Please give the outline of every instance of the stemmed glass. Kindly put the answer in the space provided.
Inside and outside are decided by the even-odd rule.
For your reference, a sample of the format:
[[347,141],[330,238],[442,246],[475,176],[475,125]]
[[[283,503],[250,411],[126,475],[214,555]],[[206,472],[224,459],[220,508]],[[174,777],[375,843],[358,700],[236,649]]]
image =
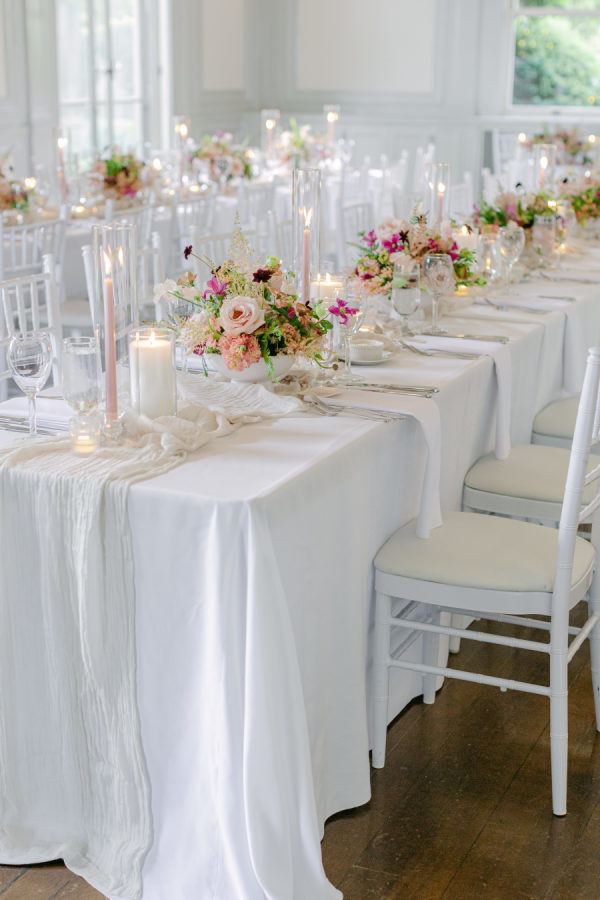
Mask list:
[[501,245],[501,237],[497,231],[481,233],[479,237],[479,243],[477,256],[480,274],[484,277],[488,287],[488,292],[494,290],[502,277],[503,267],[503,255]]
[[8,347],[7,362],[13,378],[18,387],[25,393],[28,401],[29,427],[29,434],[34,437],[37,433],[36,396],[39,391],[46,383],[50,373],[52,362],[52,346],[49,334],[44,331],[30,331],[16,334],[12,337]]
[[78,413],[70,422],[70,431],[74,448],[79,452],[90,452],[98,447],[100,424],[94,414],[100,402],[101,365],[98,345],[95,337],[69,337],[63,340],[62,369],[62,391],[64,400]]
[[506,262],[505,282],[507,286],[510,284],[511,278],[512,268],[518,261],[523,251],[525,244],[525,233],[523,229],[514,222],[510,222],[507,226],[500,228],[500,251]]
[[395,263],[392,282],[391,300],[395,311],[401,319],[400,335],[411,335],[408,325],[409,316],[416,311],[420,303],[420,271],[417,263],[412,269]]
[[449,254],[437,253],[430,253],[425,256],[423,262],[423,276],[425,285],[432,297],[432,320],[431,329],[422,333],[434,335],[445,334],[446,330],[438,326],[438,306],[440,298],[444,295],[451,293],[454,289],[454,271],[452,259]]
[[349,282],[344,291],[344,300],[338,300],[330,309],[330,313],[337,306],[338,312],[333,313],[337,318],[338,327],[344,342],[344,371],[334,378],[337,383],[350,384],[362,380],[353,374],[351,366],[351,337],[357,333],[365,317],[368,305],[368,300],[361,288]]

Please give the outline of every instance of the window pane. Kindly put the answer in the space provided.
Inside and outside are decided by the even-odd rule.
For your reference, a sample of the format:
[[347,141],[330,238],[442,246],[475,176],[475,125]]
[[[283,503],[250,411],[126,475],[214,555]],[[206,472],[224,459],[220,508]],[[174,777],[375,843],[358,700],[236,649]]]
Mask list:
[[59,103],[69,100],[88,100],[90,92],[89,72],[89,26],[86,0],[57,0],[56,10],[57,32],[59,39],[61,35],[69,36],[65,42],[68,48],[60,46],[57,55],[59,91]]
[[519,0],[519,6],[524,7],[546,7],[570,9],[579,9],[600,10],[600,4],[599,0]]
[[91,128],[91,109],[87,103],[61,107],[60,117],[61,125],[68,129],[72,150],[77,153],[80,167],[86,168],[93,155],[93,142]]
[[566,105],[591,107],[600,105],[600,19],[595,17],[573,18],[565,16],[549,16],[531,17],[519,16],[515,21],[515,64],[513,88],[513,103],[518,104],[551,105]]
[[131,103],[114,103],[114,128],[115,142],[125,151],[139,152],[142,144],[142,106],[141,102],[135,102]]
[[139,96],[141,91],[140,77],[141,71],[139,29],[139,0],[111,0],[111,28],[112,56],[114,63],[114,73],[113,88],[115,101]]

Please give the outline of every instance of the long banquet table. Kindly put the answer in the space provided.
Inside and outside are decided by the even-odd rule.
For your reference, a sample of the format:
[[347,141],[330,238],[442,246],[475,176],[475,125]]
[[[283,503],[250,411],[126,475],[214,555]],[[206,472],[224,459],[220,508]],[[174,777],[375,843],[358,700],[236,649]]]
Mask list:
[[[136,600],[137,683],[142,739],[152,795],[153,840],[143,866],[143,900],[321,900],[340,895],[324,878],[319,841],[325,819],[334,813],[369,800],[370,633],[372,626],[373,554],[394,530],[418,514],[426,448],[420,426],[411,418],[387,424],[344,416],[324,417],[304,414],[246,426],[203,449],[197,457],[161,476],[132,486],[128,506],[133,539]],[[577,302],[543,316],[517,311],[504,315],[487,308],[460,309],[442,320],[450,330],[507,335],[512,365],[511,439],[528,443],[535,412],[566,390],[575,391],[582,376],[585,348],[600,340],[600,290],[596,285],[538,283],[539,293],[577,295]],[[494,448],[496,385],[492,358],[471,360],[418,357],[403,349],[384,365],[361,369],[370,380],[437,385],[441,427],[441,509],[459,509],[464,475],[475,459]],[[388,715],[391,720],[422,688],[416,673],[395,672]],[[407,652],[420,654],[418,640]]]

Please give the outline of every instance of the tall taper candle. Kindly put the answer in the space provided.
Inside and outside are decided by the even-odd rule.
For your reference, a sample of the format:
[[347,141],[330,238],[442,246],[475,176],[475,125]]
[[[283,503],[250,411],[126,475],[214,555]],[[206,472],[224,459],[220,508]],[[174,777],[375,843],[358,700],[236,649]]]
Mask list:
[[115,335],[113,281],[111,275],[111,261],[109,256],[103,251],[105,277],[103,281],[104,317],[104,347],[106,390],[106,419],[118,419],[116,368],[116,342]]

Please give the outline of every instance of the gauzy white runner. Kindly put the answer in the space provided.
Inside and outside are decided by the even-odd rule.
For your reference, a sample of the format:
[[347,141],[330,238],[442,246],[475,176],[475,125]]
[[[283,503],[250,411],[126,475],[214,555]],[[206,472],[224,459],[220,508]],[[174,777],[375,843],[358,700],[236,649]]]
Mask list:
[[[135,683],[134,577],[127,500],[129,484],[170,469],[209,441],[235,430],[241,423],[261,417],[260,391],[257,402],[236,414],[189,405],[176,417],[152,421],[128,412],[125,419],[126,441],[119,447],[102,449],[88,457],[74,457],[67,437],[20,441],[0,450],[0,705],[0,853],[3,863],[33,862],[61,857],[72,870],[90,880],[101,892],[133,900],[142,896],[141,866],[151,840],[149,788],[140,739]],[[297,404],[296,398],[272,398],[280,409]]]

